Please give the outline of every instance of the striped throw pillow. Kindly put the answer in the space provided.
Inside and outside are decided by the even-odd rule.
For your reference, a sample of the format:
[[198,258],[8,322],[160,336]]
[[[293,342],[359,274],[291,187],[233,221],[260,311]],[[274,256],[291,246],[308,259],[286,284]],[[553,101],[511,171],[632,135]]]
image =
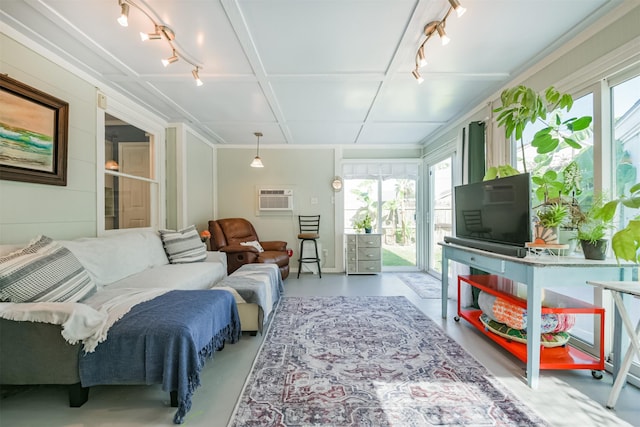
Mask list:
[[163,243],[164,248],[170,263],[175,264],[184,263],[200,262],[206,260],[206,245],[202,242],[195,225],[193,225],[182,230],[175,231],[173,230],[158,230]]
[[0,300],[7,302],[79,302],[96,292],[97,288],[87,271],[73,254],[67,249],[46,236],[38,236],[27,247],[7,255],[0,257]]

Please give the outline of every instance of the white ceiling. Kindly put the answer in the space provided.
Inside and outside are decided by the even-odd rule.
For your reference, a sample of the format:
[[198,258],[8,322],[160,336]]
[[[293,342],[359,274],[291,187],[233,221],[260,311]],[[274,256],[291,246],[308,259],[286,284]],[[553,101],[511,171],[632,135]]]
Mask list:
[[428,22],[442,19],[450,4],[444,0],[131,0],[175,32],[178,50],[202,68],[199,73],[204,85],[197,88],[191,75],[193,67],[182,59],[166,68],[159,62],[172,54],[165,40],[142,42],[137,33],[154,31],[151,22],[137,9],[131,6],[128,28],[115,22],[121,11],[117,0],[1,0],[0,20],[90,75],[140,102],[169,122],[185,122],[217,143],[255,144],[254,131],[262,131],[264,144],[380,144],[389,145],[425,143],[429,136],[494,93],[522,71],[619,4],[621,0],[459,0],[468,11],[459,19],[454,12],[446,21],[446,30],[452,41],[444,47],[436,36],[425,45],[429,65],[420,71],[426,81],[419,86],[412,75],[417,47],[424,40],[423,29]]

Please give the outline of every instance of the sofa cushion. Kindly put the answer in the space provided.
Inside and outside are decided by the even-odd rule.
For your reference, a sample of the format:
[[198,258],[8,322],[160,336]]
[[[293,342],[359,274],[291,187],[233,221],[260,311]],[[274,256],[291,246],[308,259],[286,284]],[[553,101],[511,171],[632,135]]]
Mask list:
[[47,236],[39,236],[24,248],[0,258],[0,297],[1,301],[20,302],[74,302],[81,301],[96,292],[97,288],[89,274],[72,252]]
[[90,274],[99,287],[108,285],[117,281],[155,266],[165,265],[169,262],[163,248],[162,242],[157,232],[150,230],[136,231],[120,232],[112,235],[101,237],[91,237],[59,242],[73,252]]
[[169,262],[173,264],[200,262],[206,260],[206,246],[202,241],[194,224],[184,229],[175,231],[173,230],[161,230],[159,231]]

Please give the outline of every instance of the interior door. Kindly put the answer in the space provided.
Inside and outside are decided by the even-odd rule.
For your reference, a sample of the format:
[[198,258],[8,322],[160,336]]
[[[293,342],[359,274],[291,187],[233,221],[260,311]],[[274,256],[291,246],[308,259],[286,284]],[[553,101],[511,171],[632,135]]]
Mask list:
[[[149,182],[143,180],[123,178],[119,180],[120,203],[119,207],[120,221],[121,228],[127,228],[148,227],[150,224],[149,208],[150,202],[150,187]],[[149,145],[147,142],[135,143],[119,143],[120,171],[125,174],[143,177],[148,177],[150,174],[150,166]]]

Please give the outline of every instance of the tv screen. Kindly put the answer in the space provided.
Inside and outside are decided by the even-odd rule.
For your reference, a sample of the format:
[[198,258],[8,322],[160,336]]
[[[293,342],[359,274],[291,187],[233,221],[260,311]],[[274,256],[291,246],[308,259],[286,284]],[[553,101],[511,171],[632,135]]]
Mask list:
[[492,180],[458,186],[454,187],[454,194],[456,229],[456,237],[471,239],[524,247],[526,242],[531,242],[531,204],[530,175],[526,173]]

